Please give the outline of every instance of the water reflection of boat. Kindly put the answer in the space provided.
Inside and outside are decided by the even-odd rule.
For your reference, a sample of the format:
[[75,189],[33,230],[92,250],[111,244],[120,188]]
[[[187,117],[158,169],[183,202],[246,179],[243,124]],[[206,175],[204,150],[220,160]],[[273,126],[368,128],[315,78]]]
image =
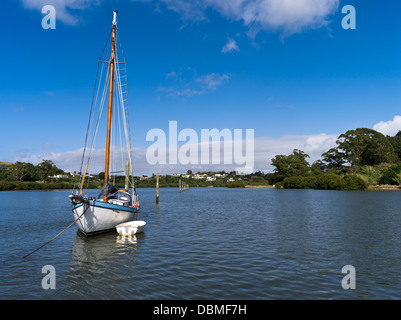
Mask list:
[[125,235],[121,235],[119,234],[116,239],[116,242],[120,244],[134,244],[138,243],[138,241],[143,239],[145,236],[145,234],[143,233],[138,233],[140,234]]
[[138,251],[145,237],[144,233],[128,237],[120,237],[117,232],[104,233],[87,237],[82,232],[77,231],[73,244],[69,266],[67,273],[67,298],[74,299],[119,299],[126,298],[128,293],[132,292],[135,283],[140,280],[140,276],[136,271],[138,264]]
[[75,270],[82,269],[80,268],[93,270],[94,267],[107,265],[109,263],[115,263],[121,256],[128,255],[132,259],[136,254],[137,248],[145,238],[145,233],[129,236],[121,236],[114,232],[105,233],[88,237],[78,231],[74,240],[70,264],[70,269]]

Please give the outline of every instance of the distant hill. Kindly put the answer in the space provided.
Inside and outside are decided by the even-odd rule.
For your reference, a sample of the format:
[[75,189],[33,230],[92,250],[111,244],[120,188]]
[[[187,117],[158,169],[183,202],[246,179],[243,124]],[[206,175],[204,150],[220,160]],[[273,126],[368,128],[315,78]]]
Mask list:
[[5,162],[1,162],[0,160],[0,166],[9,166],[13,165],[13,163]]

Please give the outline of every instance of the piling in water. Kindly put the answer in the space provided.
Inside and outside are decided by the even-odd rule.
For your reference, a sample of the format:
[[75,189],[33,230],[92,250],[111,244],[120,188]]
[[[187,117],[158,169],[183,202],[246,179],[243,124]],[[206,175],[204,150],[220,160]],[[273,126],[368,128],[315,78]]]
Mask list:
[[156,180],[156,202],[158,205],[159,201],[159,173],[157,173]]

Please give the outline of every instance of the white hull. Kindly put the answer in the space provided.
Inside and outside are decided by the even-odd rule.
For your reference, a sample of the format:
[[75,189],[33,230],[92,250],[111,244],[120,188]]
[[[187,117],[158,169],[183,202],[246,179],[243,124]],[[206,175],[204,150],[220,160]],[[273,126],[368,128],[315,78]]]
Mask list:
[[[107,208],[91,205],[85,213],[76,223],[80,231],[86,234],[98,233],[103,232],[114,230],[118,224],[138,219],[138,213],[124,210],[123,206],[121,211],[116,208]],[[81,205],[73,209],[74,218],[78,220],[78,217],[82,215],[83,212],[87,207],[86,203],[85,205]]]

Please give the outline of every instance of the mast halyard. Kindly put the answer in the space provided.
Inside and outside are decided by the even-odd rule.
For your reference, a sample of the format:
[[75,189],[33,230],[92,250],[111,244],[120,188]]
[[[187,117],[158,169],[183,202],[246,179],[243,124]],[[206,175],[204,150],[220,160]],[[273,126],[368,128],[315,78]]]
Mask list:
[[[112,117],[113,99],[114,74],[115,60],[115,44],[116,22],[116,17],[117,11],[113,12],[112,32],[110,62],[110,81],[109,86],[108,109],[107,132],[106,148],[105,165],[105,172],[104,183],[108,185],[109,175],[110,156],[111,130]],[[107,194],[104,194],[103,202],[107,202]]]

